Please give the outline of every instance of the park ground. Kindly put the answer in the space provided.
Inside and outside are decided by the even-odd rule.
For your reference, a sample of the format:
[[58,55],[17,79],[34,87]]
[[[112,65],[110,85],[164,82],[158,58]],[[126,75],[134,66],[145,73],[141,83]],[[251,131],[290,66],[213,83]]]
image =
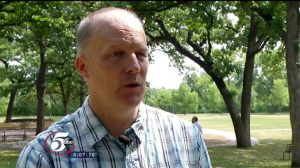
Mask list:
[[[283,153],[286,144],[291,143],[291,128],[289,116],[288,114],[251,114],[251,137],[258,140],[259,143],[247,149],[239,149],[234,146],[218,146],[229,142],[231,140],[222,135],[210,134],[208,130],[218,130],[230,133],[232,134],[234,130],[229,114],[186,114],[188,115],[178,114],[179,117],[191,121],[192,116],[196,116],[199,118],[199,122],[204,129],[204,139],[208,148],[209,153],[213,167],[239,168],[250,167],[279,167],[284,168],[290,167],[291,162],[288,158],[288,153],[283,161]],[[21,149],[13,150],[1,149],[0,156],[0,168],[15,168],[16,163]],[[58,120],[62,118],[61,116],[54,116],[53,119]],[[4,122],[4,117],[0,117],[0,122]]]

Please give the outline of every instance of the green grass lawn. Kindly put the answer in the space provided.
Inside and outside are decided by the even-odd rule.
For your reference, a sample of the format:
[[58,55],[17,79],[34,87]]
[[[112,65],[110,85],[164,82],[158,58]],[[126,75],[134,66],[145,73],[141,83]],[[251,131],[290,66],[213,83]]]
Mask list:
[[[277,129],[290,128],[291,128],[289,116],[288,114],[280,114],[282,115],[274,114],[267,115],[265,114],[251,114],[250,125],[250,129],[253,130]],[[226,131],[234,131],[232,121],[229,114],[189,114],[185,115],[181,114],[176,115],[178,116],[189,121],[191,121],[191,120],[193,116],[197,116],[198,117],[198,121],[201,125],[204,128],[221,130]]]
[[0,167],[3,168],[16,168],[16,164],[18,157],[20,153],[21,152],[14,151],[10,151],[6,150],[2,151],[1,149],[0,154]]
[[[259,140],[259,144],[253,147],[246,149],[239,149],[235,147],[218,147],[208,148],[209,154],[211,158],[212,164],[214,167],[217,166],[230,168],[241,167],[290,167],[290,160],[282,160],[282,153],[287,143],[291,143],[291,131],[282,131],[278,132],[255,132],[251,133],[251,136]],[[289,115],[285,114],[280,115],[276,114],[272,115],[256,114],[251,116],[251,130],[278,129],[287,128],[291,128],[290,124]],[[205,128],[222,130],[229,131],[233,131],[232,123],[229,114],[196,114],[199,119],[199,123]],[[14,151],[0,151],[0,168],[15,168],[19,153]],[[189,121],[190,121],[194,114],[190,114],[184,115],[179,114],[178,116]],[[57,121],[61,119],[64,116],[52,116],[53,119]],[[0,122],[3,122],[5,118],[1,116]],[[24,118],[22,117],[12,117],[15,118]],[[48,116],[44,117],[48,119]]]
[[234,168],[247,167],[279,167],[281,168],[290,167],[291,162],[288,158],[288,154],[285,154],[285,160],[283,160],[283,152],[285,149],[285,144],[291,143],[291,131],[283,131],[279,132],[266,132],[252,133],[252,137],[259,139],[259,144],[255,146],[251,147],[247,149],[239,149],[235,147],[227,147],[229,146],[209,148],[208,149],[211,160],[213,166],[218,166]]
[[[274,114],[251,114],[251,130],[277,129],[286,128],[291,128],[289,116],[288,114],[280,114],[282,115]],[[214,129],[228,131],[234,131],[231,119],[229,114],[225,113],[221,114],[186,114],[188,115],[181,114],[177,114],[177,117],[178,116],[189,121],[191,121],[191,120],[193,116],[197,116],[198,117],[198,121],[202,126],[204,128]],[[31,116],[32,117],[26,116],[19,116],[17,117],[13,117],[13,119],[24,118],[35,118],[37,117]],[[52,116],[53,120],[57,121],[64,117],[65,116]],[[4,122],[5,118],[6,117],[0,117],[0,122]],[[49,116],[45,116],[45,119],[49,119]]]

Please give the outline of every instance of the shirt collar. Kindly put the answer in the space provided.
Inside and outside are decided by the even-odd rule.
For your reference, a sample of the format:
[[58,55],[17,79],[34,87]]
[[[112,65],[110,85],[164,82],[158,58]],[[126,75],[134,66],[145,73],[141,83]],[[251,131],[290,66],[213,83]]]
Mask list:
[[109,133],[107,131],[97,118],[92,111],[89,105],[89,96],[87,96],[82,106],[81,111],[80,117],[82,124],[83,122],[82,129],[83,133],[85,136],[87,140],[90,147],[94,145],[95,143],[99,141]]
[[[99,141],[109,133],[97,118],[92,111],[89,105],[89,96],[87,96],[81,108],[81,110],[80,119],[83,124],[82,127],[83,134],[84,134],[87,140],[90,147],[91,147],[96,143]],[[142,101],[139,106],[139,110],[138,115],[135,121],[129,129],[125,131],[124,135],[132,129],[134,130],[136,136],[140,141],[142,140],[141,135],[141,131],[145,130],[144,129],[145,116],[146,114],[145,106]]]
[[142,101],[139,105],[139,111],[137,117],[135,121],[132,125],[128,130],[126,130],[124,134],[127,135],[125,134],[131,130],[131,129],[134,130],[135,136],[137,137],[133,137],[139,139],[140,142],[142,142],[143,138],[144,129],[146,118],[145,119],[146,114],[146,110],[145,106]]

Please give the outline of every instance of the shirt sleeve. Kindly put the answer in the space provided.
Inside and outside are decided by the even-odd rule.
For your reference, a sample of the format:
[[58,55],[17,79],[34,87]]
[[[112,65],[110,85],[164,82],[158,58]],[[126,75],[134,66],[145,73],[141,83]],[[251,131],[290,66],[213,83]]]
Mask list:
[[45,155],[46,154],[43,154],[34,148],[29,144],[24,147],[24,148],[21,152],[18,159],[16,166],[16,168],[51,168],[51,165]]
[[199,130],[198,141],[198,143],[197,147],[198,145],[199,159],[199,167],[202,168],[212,168],[210,157],[208,153],[208,151],[202,135]]

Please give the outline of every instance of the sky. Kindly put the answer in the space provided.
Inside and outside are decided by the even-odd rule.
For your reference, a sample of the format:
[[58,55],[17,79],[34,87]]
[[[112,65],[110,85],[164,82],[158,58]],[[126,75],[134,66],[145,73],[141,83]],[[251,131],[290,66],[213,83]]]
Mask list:
[[[182,80],[184,76],[179,74],[179,70],[177,68],[169,66],[170,60],[167,54],[164,53],[159,51],[156,51],[152,53],[154,61],[154,63],[149,65],[148,73],[147,77],[147,81],[150,82],[150,87],[153,88],[157,88],[159,89],[163,87],[167,89],[178,89]],[[185,58],[185,63],[184,65],[195,67],[199,72],[202,68],[198,65],[188,58]]]

